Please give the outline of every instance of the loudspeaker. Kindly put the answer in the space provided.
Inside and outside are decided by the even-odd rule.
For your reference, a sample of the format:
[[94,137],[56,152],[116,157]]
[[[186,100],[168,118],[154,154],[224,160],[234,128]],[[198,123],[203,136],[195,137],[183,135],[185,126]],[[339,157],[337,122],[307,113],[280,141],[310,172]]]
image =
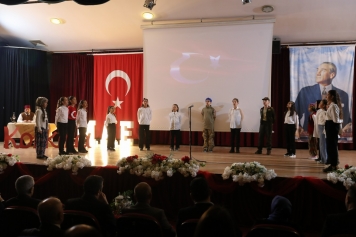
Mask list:
[[281,53],[281,49],[280,40],[275,38],[274,37],[272,44],[272,54],[279,54]]

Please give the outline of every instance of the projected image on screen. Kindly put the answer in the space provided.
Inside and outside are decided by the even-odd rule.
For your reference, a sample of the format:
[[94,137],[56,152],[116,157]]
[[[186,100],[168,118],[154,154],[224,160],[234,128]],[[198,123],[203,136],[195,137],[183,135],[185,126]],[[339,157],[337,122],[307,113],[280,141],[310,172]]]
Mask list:
[[259,110],[262,106],[262,98],[269,95],[270,87],[271,43],[273,27],[272,23],[259,24],[210,26],[185,28],[176,28],[144,29],[144,96],[148,98],[153,115],[151,130],[169,130],[169,120],[168,116],[174,103],[178,104],[183,118],[181,130],[189,130],[188,107],[192,105],[192,131],[202,131],[202,118],[201,111],[205,104],[205,98],[212,98],[212,105],[216,110],[217,115],[215,123],[215,131],[230,131],[229,122],[229,112],[232,107],[232,99],[236,97],[240,102],[239,107],[243,110],[244,118],[242,125],[242,132],[258,132],[259,126]]

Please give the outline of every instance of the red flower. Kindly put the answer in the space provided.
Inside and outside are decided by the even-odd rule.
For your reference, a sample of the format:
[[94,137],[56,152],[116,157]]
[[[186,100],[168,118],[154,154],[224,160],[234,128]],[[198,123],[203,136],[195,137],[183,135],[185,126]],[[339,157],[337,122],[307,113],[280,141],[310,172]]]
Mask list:
[[345,164],[345,169],[349,169],[350,168],[348,164]]
[[136,155],[132,156],[130,156],[126,158],[127,162],[131,163],[132,161],[133,163],[133,160],[138,158],[138,156]]
[[10,157],[13,155],[11,154],[6,155],[9,157]]
[[181,159],[184,163],[188,163],[190,160],[191,159],[187,156],[182,157]]

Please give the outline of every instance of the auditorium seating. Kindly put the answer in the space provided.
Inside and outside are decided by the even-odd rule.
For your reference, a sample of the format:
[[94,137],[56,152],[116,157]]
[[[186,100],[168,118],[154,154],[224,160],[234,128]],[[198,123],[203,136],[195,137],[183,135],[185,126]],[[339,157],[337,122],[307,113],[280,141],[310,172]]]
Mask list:
[[81,211],[71,210],[64,210],[63,215],[64,215],[64,219],[61,225],[62,230],[66,230],[75,225],[81,224],[85,224],[96,228],[99,230],[101,229],[100,226],[100,225],[95,216],[90,213]]
[[193,237],[194,235],[195,230],[198,223],[199,219],[191,219],[187,220],[181,224],[180,231],[178,237]]
[[253,226],[246,236],[247,237],[263,237],[267,236],[280,237],[298,237],[302,236],[298,233],[298,231],[291,227],[282,225],[270,224],[260,224]]
[[12,236],[16,237],[25,229],[37,228],[40,226],[40,222],[39,217],[37,213],[37,210],[27,207],[15,206],[11,206],[6,208],[5,209],[3,215],[4,216],[3,225],[5,233],[5,234],[1,236],[13,237]]
[[143,236],[148,237],[163,237],[162,230],[160,225],[155,218],[152,217],[147,215],[134,213],[129,213],[123,215],[118,218],[116,222],[117,228],[117,235],[121,237]]

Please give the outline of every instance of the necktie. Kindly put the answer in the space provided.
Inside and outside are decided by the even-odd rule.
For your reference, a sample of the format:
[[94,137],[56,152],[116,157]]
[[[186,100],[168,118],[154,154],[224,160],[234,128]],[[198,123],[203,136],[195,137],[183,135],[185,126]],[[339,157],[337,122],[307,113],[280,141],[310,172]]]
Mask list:
[[326,87],[324,87],[322,94],[322,99],[326,99],[327,94],[326,89]]

